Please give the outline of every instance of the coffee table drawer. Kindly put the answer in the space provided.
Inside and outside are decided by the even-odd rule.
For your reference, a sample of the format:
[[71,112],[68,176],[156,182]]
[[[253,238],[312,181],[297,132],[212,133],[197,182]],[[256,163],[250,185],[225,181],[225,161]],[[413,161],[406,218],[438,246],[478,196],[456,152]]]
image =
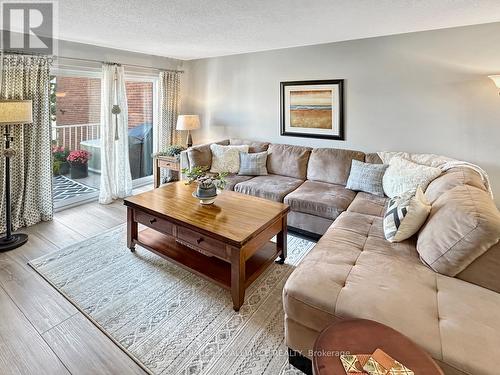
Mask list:
[[173,231],[173,224],[170,222],[141,211],[135,211],[135,221],[154,229],[165,234],[172,235]]
[[225,259],[229,259],[226,249],[225,243],[191,230],[183,227],[177,227],[177,238],[183,242],[190,245],[194,248],[200,249],[220,258]]

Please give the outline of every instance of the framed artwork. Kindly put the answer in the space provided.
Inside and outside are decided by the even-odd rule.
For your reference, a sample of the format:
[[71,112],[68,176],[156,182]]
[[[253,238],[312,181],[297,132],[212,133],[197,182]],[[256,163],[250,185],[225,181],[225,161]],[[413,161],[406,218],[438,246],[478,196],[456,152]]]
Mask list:
[[312,81],[302,81],[280,82],[281,128],[281,135],[286,136],[290,136],[344,140],[343,107],[343,80],[316,80]]

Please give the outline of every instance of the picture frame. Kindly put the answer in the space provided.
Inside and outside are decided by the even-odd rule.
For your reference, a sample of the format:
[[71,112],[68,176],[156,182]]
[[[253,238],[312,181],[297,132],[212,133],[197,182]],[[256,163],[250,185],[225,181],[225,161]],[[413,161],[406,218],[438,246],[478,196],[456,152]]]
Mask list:
[[344,79],[331,79],[325,80],[291,81],[280,82],[280,135],[287,136],[340,140],[345,140],[344,133],[343,93]]

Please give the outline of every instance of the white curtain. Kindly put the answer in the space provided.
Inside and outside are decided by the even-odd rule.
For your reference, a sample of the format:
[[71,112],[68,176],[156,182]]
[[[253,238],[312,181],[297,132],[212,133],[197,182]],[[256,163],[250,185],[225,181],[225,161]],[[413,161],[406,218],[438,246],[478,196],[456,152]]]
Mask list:
[[[101,98],[101,173],[99,202],[102,204],[110,204],[114,199],[123,198],[132,194],[132,182],[129,159],[128,136],[128,112],[125,83],[123,67],[115,64],[103,64],[102,69]],[[112,114],[113,105],[118,105],[120,109],[119,115]]]

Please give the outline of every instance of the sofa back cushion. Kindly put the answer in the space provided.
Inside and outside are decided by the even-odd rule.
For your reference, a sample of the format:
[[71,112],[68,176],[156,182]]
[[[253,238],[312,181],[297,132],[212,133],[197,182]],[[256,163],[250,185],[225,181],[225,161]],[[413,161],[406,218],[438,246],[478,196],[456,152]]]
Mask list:
[[350,150],[327,148],[317,148],[312,150],[307,169],[307,179],[310,180],[342,185],[346,185],[350,172],[352,160],[364,161],[365,155],[363,152]]
[[500,293],[500,242],[499,242],[471,263],[466,269],[459,273],[456,277],[460,279]]
[[377,153],[367,153],[365,156],[365,161],[366,163],[379,164],[383,164],[383,162],[382,160]]
[[442,194],[433,204],[428,220],[419,233],[417,243],[417,250],[423,262],[437,272],[450,276],[455,276],[466,269],[471,263],[481,256],[500,240],[500,214],[488,192],[468,185],[462,185],[454,188]]
[[257,153],[267,151],[270,143],[268,142],[255,141],[251,140],[235,138],[231,138],[233,139],[230,139],[230,145],[248,145],[249,147],[248,153]]
[[[210,148],[211,142],[206,144],[199,145],[191,147],[187,150],[187,154],[189,163],[189,168],[200,166],[206,167],[209,169],[211,168],[212,158],[212,154]],[[224,145],[229,145],[229,140],[222,140],[224,141],[215,142],[215,144]]]
[[275,174],[305,180],[306,178],[307,168],[309,157],[312,149],[308,147],[280,144],[271,144],[268,149],[267,168],[269,174]]
[[434,180],[429,184],[425,193],[426,197],[432,205],[443,193],[452,189],[457,186],[468,185],[487,191],[487,189],[480,176],[477,172],[470,168],[462,167],[456,167],[458,168],[453,168],[447,171]]

